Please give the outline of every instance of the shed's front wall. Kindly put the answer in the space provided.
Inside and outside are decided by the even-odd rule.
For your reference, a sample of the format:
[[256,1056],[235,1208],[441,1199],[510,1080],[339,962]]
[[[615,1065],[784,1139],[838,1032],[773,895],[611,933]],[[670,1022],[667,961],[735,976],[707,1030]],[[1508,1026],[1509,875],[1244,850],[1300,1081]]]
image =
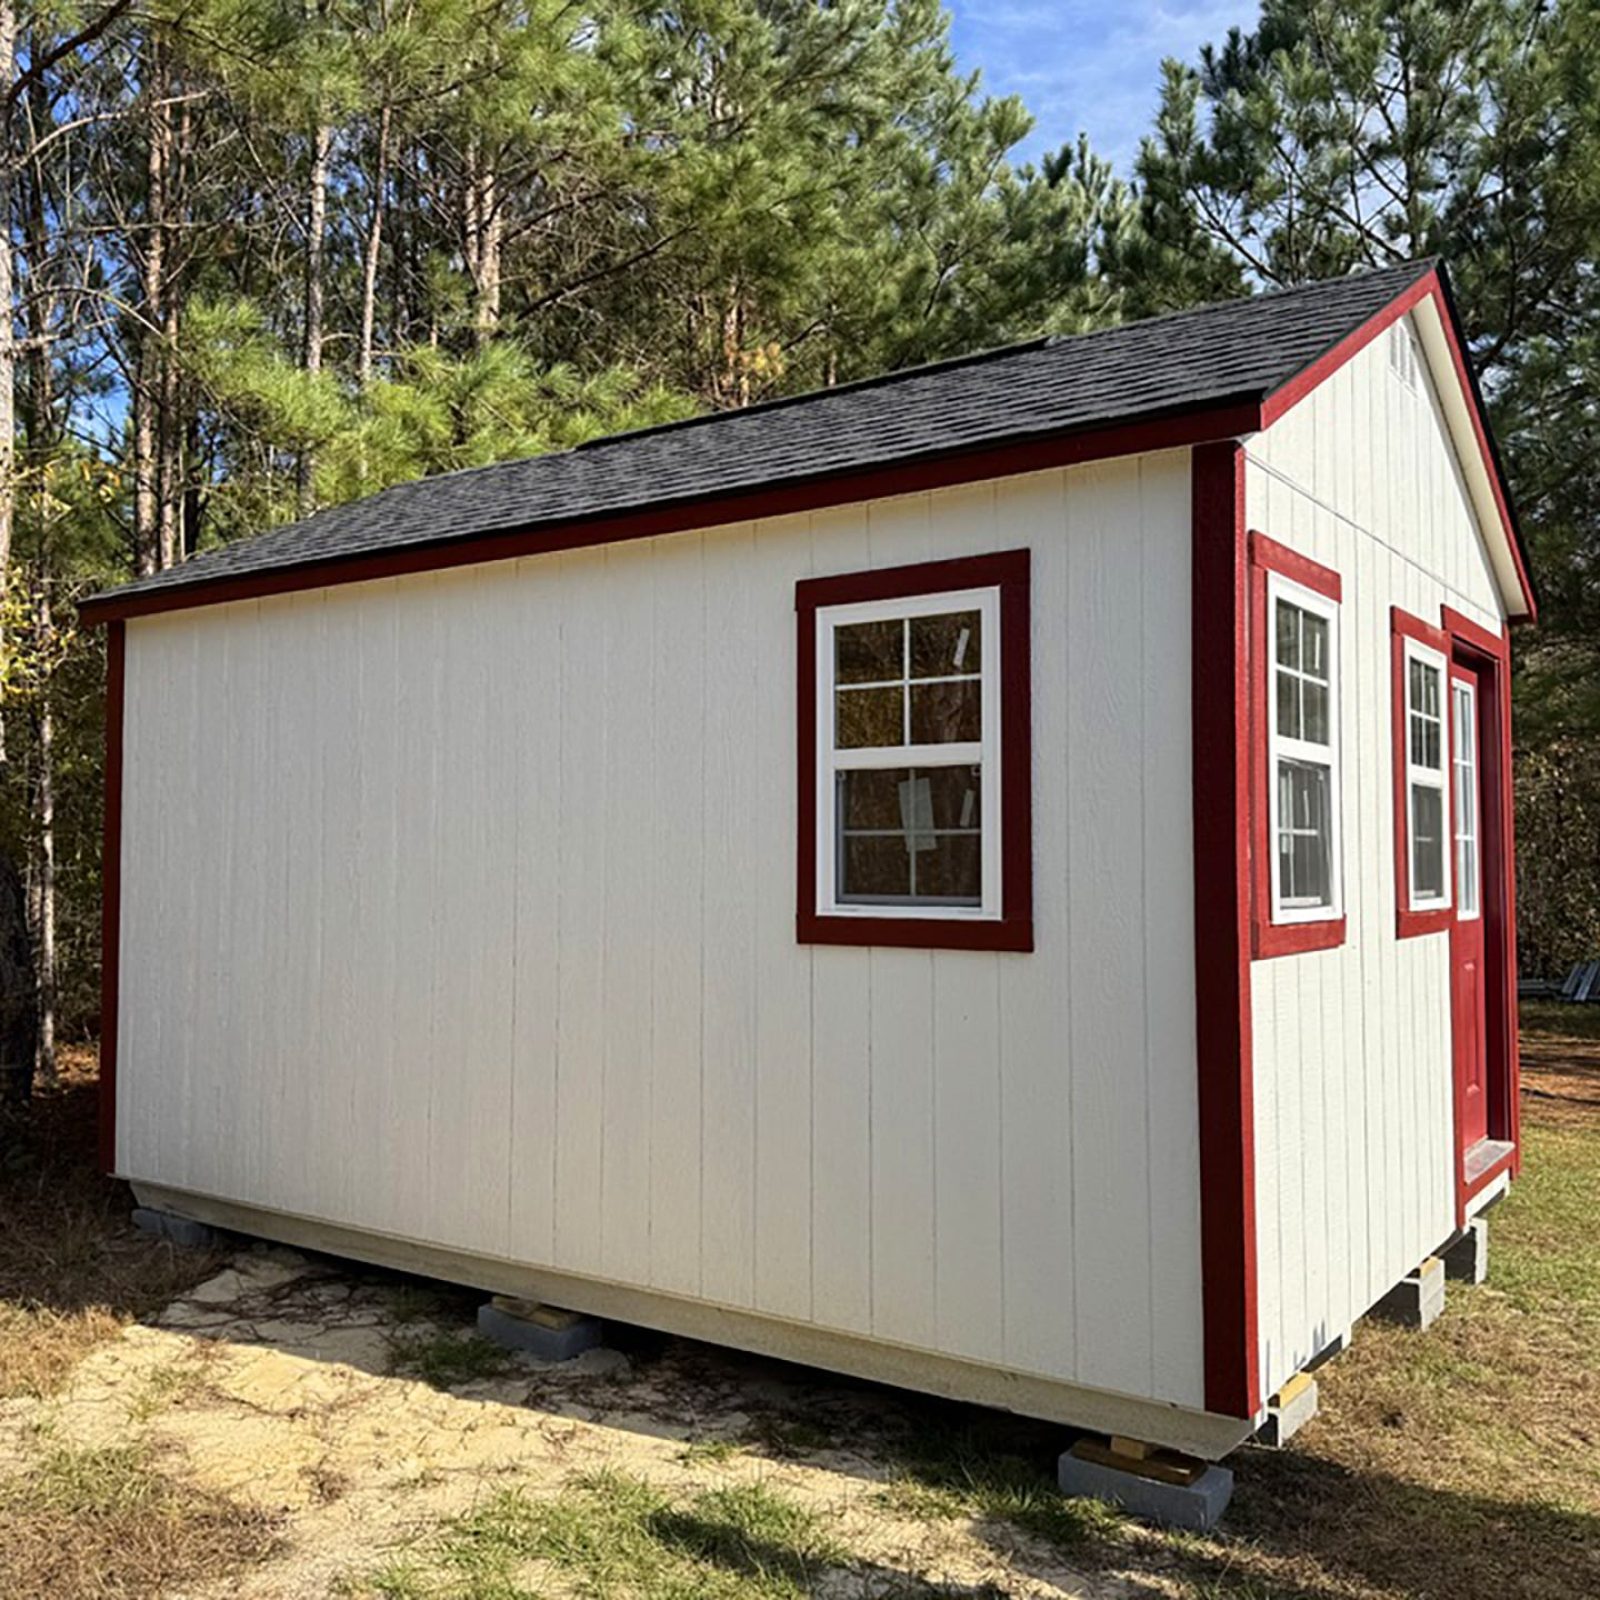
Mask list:
[[1347,940],[1340,948],[1254,962],[1252,972],[1260,1332],[1263,1392],[1270,1395],[1451,1234],[1455,1224],[1449,933],[1400,940],[1396,933],[1391,676],[1391,606],[1437,623],[1444,603],[1499,633],[1502,607],[1457,459],[1425,366],[1415,393],[1391,370],[1387,337],[1381,336],[1247,447],[1246,512],[1249,526],[1335,570],[1342,577],[1342,819]]
[[[118,1170],[150,1183],[725,1305],[1131,1395],[1202,1407],[1191,828],[1189,459],[1175,452],[698,533],[135,620],[127,628]],[[795,942],[795,580],[1021,546],[1031,547],[1036,951],[1027,955],[809,947]]]

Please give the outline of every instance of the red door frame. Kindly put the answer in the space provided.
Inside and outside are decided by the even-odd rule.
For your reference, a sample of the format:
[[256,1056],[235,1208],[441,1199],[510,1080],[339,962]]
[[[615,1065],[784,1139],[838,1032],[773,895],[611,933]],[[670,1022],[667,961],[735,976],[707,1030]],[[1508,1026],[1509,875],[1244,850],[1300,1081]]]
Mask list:
[[[1457,1223],[1464,1226],[1470,1201],[1504,1172],[1521,1169],[1515,925],[1515,867],[1511,769],[1510,648],[1508,635],[1490,632],[1450,607],[1442,608],[1441,623],[1451,645],[1450,662],[1473,669],[1479,690],[1480,788],[1484,804],[1480,827],[1485,1013],[1484,1035],[1488,1137],[1509,1143],[1509,1153],[1468,1180],[1462,1085],[1457,1073],[1454,1085]],[[1452,764],[1451,848],[1454,834],[1454,789]]]

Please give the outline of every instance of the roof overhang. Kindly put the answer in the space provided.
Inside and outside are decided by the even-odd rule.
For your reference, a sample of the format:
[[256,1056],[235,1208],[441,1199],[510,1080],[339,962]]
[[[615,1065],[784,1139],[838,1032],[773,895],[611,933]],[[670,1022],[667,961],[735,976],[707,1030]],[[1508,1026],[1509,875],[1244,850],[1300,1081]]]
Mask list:
[[1196,408],[1131,418],[1106,427],[1013,439],[997,445],[902,458],[868,470],[798,480],[717,497],[680,499],[577,520],[544,522],[432,542],[416,542],[333,559],[278,567],[257,573],[175,584],[124,594],[114,589],[89,597],[78,610],[87,625],[324,588],[765,519],[862,501],[1244,436],[1264,426],[1259,395],[1250,393]]
[[1537,619],[1537,603],[1527,564],[1526,553],[1504,469],[1492,437],[1481,392],[1466,355],[1459,317],[1445,276],[1436,266],[1313,364],[1268,397],[1262,409],[1264,425],[1271,425],[1403,316],[1412,313],[1417,336],[1429,368],[1506,613],[1513,623],[1531,623]]

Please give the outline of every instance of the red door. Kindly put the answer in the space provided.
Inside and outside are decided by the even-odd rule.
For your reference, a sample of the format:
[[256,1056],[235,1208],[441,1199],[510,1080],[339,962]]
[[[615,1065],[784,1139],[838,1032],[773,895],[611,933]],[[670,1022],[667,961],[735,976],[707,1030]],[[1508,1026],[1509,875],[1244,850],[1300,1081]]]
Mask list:
[[1464,1158],[1489,1137],[1484,918],[1484,764],[1482,760],[1482,686],[1478,671],[1458,662],[1452,666],[1450,680],[1455,914],[1451,937],[1452,965],[1452,1013],[1459,1136]]

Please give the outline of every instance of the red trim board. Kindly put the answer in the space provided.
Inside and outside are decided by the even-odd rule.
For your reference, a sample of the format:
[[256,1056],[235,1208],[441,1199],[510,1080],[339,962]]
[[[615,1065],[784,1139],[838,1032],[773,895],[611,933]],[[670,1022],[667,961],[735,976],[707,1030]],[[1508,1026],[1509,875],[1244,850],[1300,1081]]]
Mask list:
[[1215,1414],[1251,1418],[1260,1410],[1253,1107],[1250,892],[1250,687],[1248,621],[1248,548],[1244,518],[1244,452],[1236,443],[1197,447],[1192,457],[1192,699],[1197,1031],[1205,1408]]
[[[1033,950],[1032,889],[1030,551],[1022,549],[990,555],[946,560],[804,580],[796,584],[797,646],[797,746],[798,804],[796,937],[801,943],[1025,952]],[[816,747],[816,613],[819,608],[954,590],[999,587],[1000,599],[1002,874],[1000,919],[987,921],[893,916],[834,916],[817,913],[816,900],[817,762]]]
[[1255,530],[1249,534],[1249,592],[1250,626],[1249,650],[1251,783],[1250,802],[1252,956],[1259,960],[1334,948],[1346,942],[1346,917],[1282,924],[1272,922],[1270,807],[1269,693],[1268,671],[1270,659],[1267,577],[1272,572],[1334,602],[1342,603],[1341,575]]
[[392,577],[707,528],[1168,448],[1251,433],[1262,426],[1259,405],[1231,403],[1136,423],[960,452],[858,472],[650,509],[373,552],[369,554],[123,596],[115,589],[85,601],[79,612],[85,624]]
[[116,1117],[120,932],[122,805],[124,748],[125,664],[125,623],[114,619],[107,629],[102,867],[102,953],[98,1109],[98,1149],[102,1171],[113,1174],[116,1164]]
[[[1395,894],[1397,938],[1405,939],[1448,930],[1454,918],[1453,902],[1437,909],[1413,910],[1409,907],[1410,849],[1407,792],[1405,639],[1412,638],[1441,654],[1448,664],[1451,646],[1444,632],[1394,606],[1391,612],[1391,688]],[[1453,876],[1451,852],[1446,848],[1446,873]],[[1448,727],[1448,695],[1442,698]],[[1447,763],[1445,781],[1447,794],[1451,783]]]
[[1262,405],[1262,427],[1268,427],[1405,315],[1427,299],[1435,301],[1453,365],[1467,403],[1476,442],[1492,491],[1498,515],[1510,550],[1526,608],[1526,622],[1537,620],[1537,602],[1525,561],[1519,530],[1507,493],[1504,474],[1488,431],[1483,401],[1464,348],[1460,324],[1451,298],[1438,269],[1432,269],[1317,360],[1272,394]]

